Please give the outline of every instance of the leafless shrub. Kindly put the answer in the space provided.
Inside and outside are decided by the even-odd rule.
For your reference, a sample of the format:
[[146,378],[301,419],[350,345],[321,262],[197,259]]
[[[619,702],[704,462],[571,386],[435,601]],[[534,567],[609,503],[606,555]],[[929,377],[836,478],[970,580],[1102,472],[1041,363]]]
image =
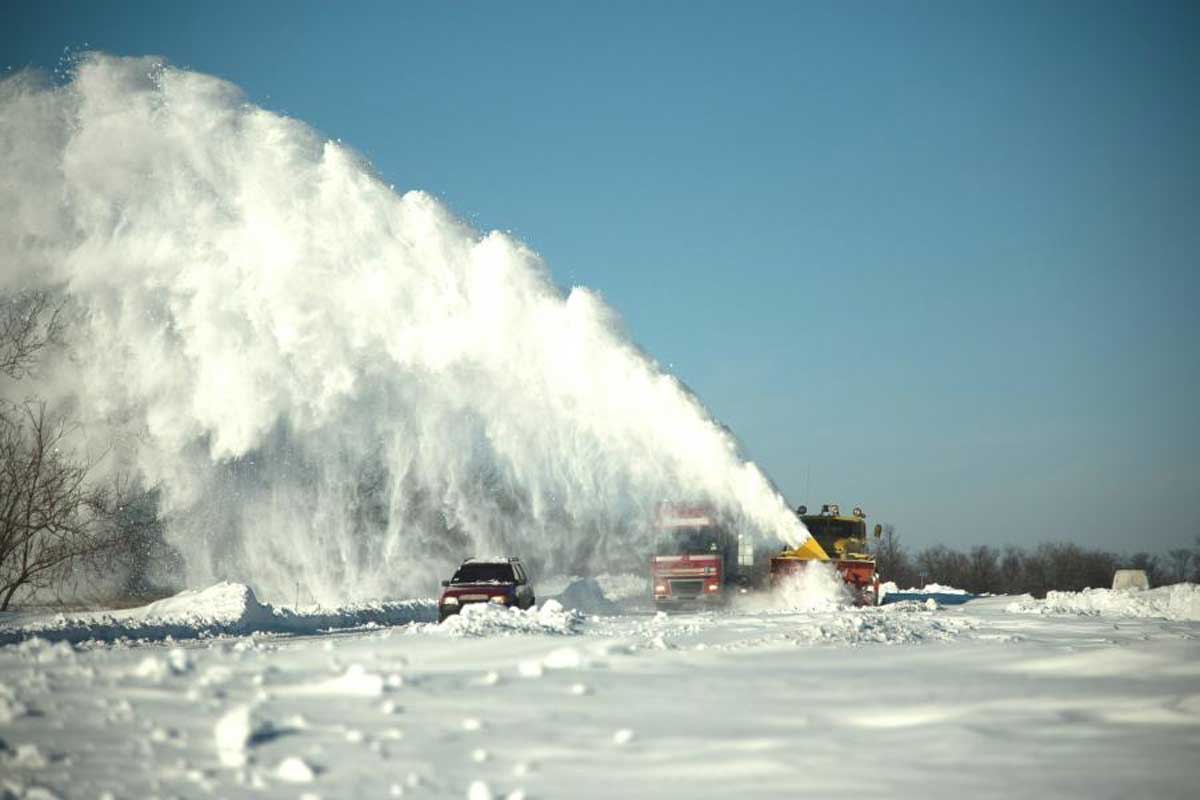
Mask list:
[[72,458],[66,442],[72,429],[64,418],[48,412],[45,404],[32,401],[0,413],[0,611],[7,609],[18,589],[34,590],[49,587],[72,562],[94,555],[115,543],[103,535],[98,521],[102,519],[106,498],[90,486],[88,480],[93,464]]

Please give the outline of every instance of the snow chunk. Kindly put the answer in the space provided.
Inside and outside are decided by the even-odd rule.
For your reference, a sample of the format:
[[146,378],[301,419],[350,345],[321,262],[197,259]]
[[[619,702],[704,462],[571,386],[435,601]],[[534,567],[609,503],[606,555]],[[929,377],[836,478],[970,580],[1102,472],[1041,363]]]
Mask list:
[[340,676],[309,687],[311,693],[335,694],[374,697],[380,696],[383,692],[384,680],[382,676],[367,672],[363,665],[353,664]]
[[[51,642],[47,638],[35,637],[19,644],[17,650],[22,656],[31,659],[40,664],[49,664],[64,661],[74,661],[76,656],[72,647],[67,642]],[[5,643],[4,639],[0,638],[0,643]],[[55,618],[61,618],[60,614]]]
[[272,691],[279,695],[298,696],[338,695],[360,697],[378,697],[383,694],[385,681],[381,675],[369,672],[361,664],[352,664],[340,676],[313,683],[274,688]]
[[214,736],[219,759],[224,766],[236,768],[244,766],[247,760],[247,749],[274,732],[274,726],[268,721],[261,717],[255,707],[243,704],[232,709],[219,719],[214,728]]
[[583,618],[577,611],[564,609],[560,603],[548,599],[541,607],[524,610],[504,607],[489,603],[472,603],[464,606],[459,614],[451,616],[443,624],[427,626],[430,631],[453,636],[487,636],[529,633],[546,633],[564,635],[575,635]]
[[[10,687],[0,683],[0,724],[8,724],[28,713],[28,707],[19,700],[15,691]],[[0,750],[4,749],[0,745]]]
[[499,673],[493,670],[491,670],[479,677],[474,683],[483,686],[494,686],[498,684],[500,680]]
[[48,760],[35,743],[21,743],[7,760],[11,766],[29,769],[42,769],[48,765]]
[[173,673],[178,674],[182,674],[188,672],[192,666],[191,660],[186,651],[180,648],[174,648],[167,654],[167,663]]
[[531,678],[541,678],[544,672],[543,663],[539,660],[523,660],[518,665],[518,672],[522,677]]
[[471,783],[468,789],[467,796],[468,800],[493,800],[494,796],[489,786],[486,782],[477,780]]
[[563,647],[555,650],[546,655],[542,661],[543,665],[549,669],[567,669],[580,667],[583,663],[583,659],[579,651],[572,647]]
[[1086,589],[1081,592],[1049,592],[1043,601],[1027,596],[1007,605],[1005,610],[1011,613],[1066,614],[1144,618],[1161,618],[1180,621],[1200,621],[1200,586],[1188,582],[1148,590],[1128,589]]
[[40,786],[33,786],[26,789],[22,796],[22,800],[59,800],[59,795],[44,787]]
[[312,782],[315,776],[314,769],[299,757],[291,756],[280,762],[275,771],[276,777],[283,781],[294,783],[305,783]]
[[165,663],[161,660],[153,656],[146,656],[131,673],[135,676],[156,683],[161,682],[166,676],[169,670]]
[[624,728],[616,731],[613,735],[613,742],[618,745],[624,745],[630,742],[634,737],[634,732],[630,729]]

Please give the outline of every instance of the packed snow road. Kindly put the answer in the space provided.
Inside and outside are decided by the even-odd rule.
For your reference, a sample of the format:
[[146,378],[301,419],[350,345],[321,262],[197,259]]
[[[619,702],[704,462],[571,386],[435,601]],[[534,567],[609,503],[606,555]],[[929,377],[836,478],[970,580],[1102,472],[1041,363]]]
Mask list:
[[[745,604],[727,611],[666,615],[591,595],[613,615],[585,615],[548,601],[529,613],[479,606],[440,626],[428,622],[428,602],[369,607],[361,628],[319,632],[355,618],[348,610],[307,615],[258,605],[242,587],[225,586],[172,601],[155,617],[0,619],[8,645],[0,649],[0,793],[18,797],[526,797],[1013,797],[1191,797],[1200,776],[1200,590],[1185,585],[1172,594],[1074,596],[1078,599],[979,598],[953,607],[914,598],[878,608],[780,609]],[[139,642],[116,638],[120,630],[147,633],[159,641]],[[244,633],[247,618],[268,632]],[[79,640],[82,624],[94,641]]]

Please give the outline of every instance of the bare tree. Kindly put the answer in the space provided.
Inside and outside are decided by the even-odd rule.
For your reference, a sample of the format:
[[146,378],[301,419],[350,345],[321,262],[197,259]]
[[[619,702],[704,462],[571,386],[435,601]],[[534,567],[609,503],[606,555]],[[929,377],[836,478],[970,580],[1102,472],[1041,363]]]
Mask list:
[[31,402],[19,407],[19,413],[0,417],[0,611],[7,610],[17,590],[47,588],[71,562],[94,554],[113,543],[97,526],[105,504],[105,496],[89,487],[90,463],[73,460],[65,443],[71,429],[64,418],[48,413],[45,404]]
[[916,572],[907,553],[903,547],[893,524],[882,525],[882,536],[873,543],[873,550],[877,563],[877,568],[882,580],[891,580],[901,587],[913,586],[917,580]]
[[[45,403],[32,400],[21,403],[0,397],[0,610],[7,610],[19,590],[37,590],[53,586],[74,568],[117,548],[116,528],[106,523],[113,518],[116,498],[111,491],[94,487],[89,480],[95,463],[75,458],[67,442],[74,429],[66,416],[50,411]],[[16,382],[29,376],[47,349],[61,344],[65,321],[65,300],[47,291],[26,291],[0,297],[0,374]]]
[[981,545],[971,548],[968,555],[968,564],[965,583],[962,587],[975,594],[1000,592],[1001,576],[998,551],[986,545]]
[[1182,582],[1187,581],[1190,573],[1190,566],[1195,554],[1191,549],[1185,548],[1168,550],[1167,556],[1169,563],[1170,580],[1173,582]]
[[1023,550],[1012,545],[1005,546],[998,568],[999,592],[1007,594],[1017,594],[1027,591],[1024,580],[1025,570],[1025,555]]
[[123,472],[98,485],[90,503],[94,527],[95,547],[70,563],[56,589],[62,600],[100,591],[116,592],[115,600],[157,599],[180,589],[183,567],[181,554],[165,540],[165,525],[158,512],[160,494],[156,489],[146,490],[140,482]]
[[916,566],[929,582],[958,587],[967,582],[970,565],[968,556],[940,544],[925,549],[917,555]]
[[0,373],[17,380],[27,376],[46,347],[61,340],[63,330],[65,302],[46,291],[25,291],[0,299],[0,359]]

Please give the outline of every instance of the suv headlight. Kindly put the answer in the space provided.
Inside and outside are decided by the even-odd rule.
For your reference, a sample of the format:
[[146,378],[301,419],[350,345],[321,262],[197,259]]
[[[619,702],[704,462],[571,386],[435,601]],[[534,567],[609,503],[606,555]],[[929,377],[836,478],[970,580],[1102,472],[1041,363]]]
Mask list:
[[450,597],[443,598],[442,603],[444,605],[459,605],[459,601],[457,597],[450,596]]
[[505,605],[511,601],[507,595],[495,595],[490,598],[490,602],[493,603]]

